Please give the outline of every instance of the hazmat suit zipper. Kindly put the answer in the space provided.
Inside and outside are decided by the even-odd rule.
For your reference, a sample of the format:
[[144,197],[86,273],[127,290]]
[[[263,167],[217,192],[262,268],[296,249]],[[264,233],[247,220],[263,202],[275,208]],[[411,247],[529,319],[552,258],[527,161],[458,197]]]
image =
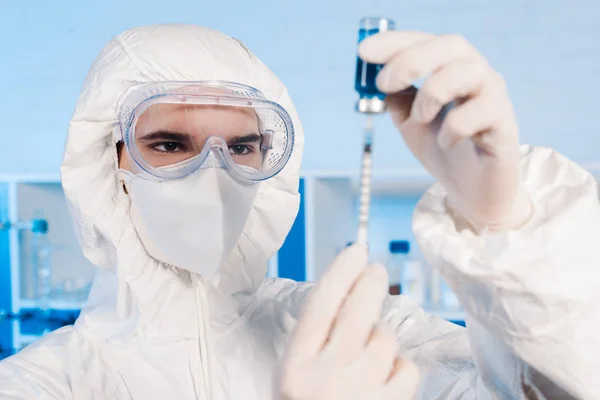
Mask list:
[[203,394],[203,398],[208,400],[212,399],[211,376],[211,370],[209,352],[209,303],[203,283],[202,279],[198,274],[191,273],[192,281],[195,287],[194,294],[195,294],[197,330],[202,368],[203,386],[201,391]]

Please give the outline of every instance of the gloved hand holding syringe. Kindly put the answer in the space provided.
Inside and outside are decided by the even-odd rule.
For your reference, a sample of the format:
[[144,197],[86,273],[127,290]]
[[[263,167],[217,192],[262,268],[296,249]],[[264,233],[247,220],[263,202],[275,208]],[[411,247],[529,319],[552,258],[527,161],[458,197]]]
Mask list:
[[[418,386],[420,373],[415,364],[398,354],[398,347],[391,328],[380,320],[388,285],[386,269],[380,265],[368,266],[368,225],[371,185],[372,140],[373,128],[372,114],[379,114],[385,111],[384,95],[376,88],[375,78],[382,65],[369,64],[358,58],[355,87],[360,97],[356,110],[367,115],[364,137],[360,186],[359,219],[356,243],[339,254],[323,275],[305,303],[298,325],[292,338],[283,364],[280,393],[283,400],[309,399],[314,400],[355,398],[360,399],[405,399],[413,398]],[[368,36],[392,27],[389,20],[377,18],[362,19],[359,34],[359,41]]]

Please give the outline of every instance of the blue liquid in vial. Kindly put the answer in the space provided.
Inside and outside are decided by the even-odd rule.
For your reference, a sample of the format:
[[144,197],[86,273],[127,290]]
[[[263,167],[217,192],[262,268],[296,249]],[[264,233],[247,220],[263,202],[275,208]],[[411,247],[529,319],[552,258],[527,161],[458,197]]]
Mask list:
[[[381,93],[376,86],[376,77],[383,67],[385,65],[379,64],[373,64],[365,62],[359,57],[357,57],[357,63],[355,79],[355,89],[361,98],[370,98],[377,97],[382,100],[385,98],[385,94]],[[368,37],[379,33],[379,28],[371,29],[360,28],[359,31],[358,43]]]

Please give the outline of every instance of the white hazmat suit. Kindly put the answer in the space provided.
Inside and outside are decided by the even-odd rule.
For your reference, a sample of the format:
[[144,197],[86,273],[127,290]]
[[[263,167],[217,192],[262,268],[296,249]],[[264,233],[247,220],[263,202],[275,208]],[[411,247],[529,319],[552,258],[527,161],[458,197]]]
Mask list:
[[[88,303],[74,326],[61,328],[0,363],[0,399],[273,399],[275,372],[310,285],[279,279],[265,279],[267,260],[280,248],[295,218],[299,204],[298,185],[303,137],[301,126],[284,84],[238,41],[200,26],[162,26],[139,27],[117,36],[103,50],[91,68],[71,122],[62,168],[63,185],[85,256],[99,268]],[[600,211],[595,180],[590,174],[549,149],[525,149],[522,161],[523,184],[536,206],[531,220],[519,230],[482,235],[460,228],[446,206],[442,187],[433,187],[419,203],[414,220],[415,235],[428,260],[442,271],[467,311],[467,330],[425,313],[403,296],[388,297],[383,318],[393,328],[402,355],[421,367],[423,380],[419,394],[426,399],[600,398],[600,381],[595,377],[600,369],[600,277],[596,249],[600,239]],[[237,82],[258,88],[267,98],[281,104],[292,117],[296,130],[296,144],[290,161],[278,175],[260,183],[243,231],[227,260],[210,279],[168,266],[148,256],[130,218],[130,199],[119,182],[117,154],[111,133],[118,116],[116,106],[127,88],[142,82],[220,80]]]

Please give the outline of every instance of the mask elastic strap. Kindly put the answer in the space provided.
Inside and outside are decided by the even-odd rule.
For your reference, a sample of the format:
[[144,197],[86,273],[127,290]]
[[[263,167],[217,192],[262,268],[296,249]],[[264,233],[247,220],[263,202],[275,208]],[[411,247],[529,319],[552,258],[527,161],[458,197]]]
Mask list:
[[128,189],[131,181],[134,177],[135,175],[131,172],[123,169],[119,169],[118,172],[118,179],[123,188],[123,189],[126,194],[130,194]]

